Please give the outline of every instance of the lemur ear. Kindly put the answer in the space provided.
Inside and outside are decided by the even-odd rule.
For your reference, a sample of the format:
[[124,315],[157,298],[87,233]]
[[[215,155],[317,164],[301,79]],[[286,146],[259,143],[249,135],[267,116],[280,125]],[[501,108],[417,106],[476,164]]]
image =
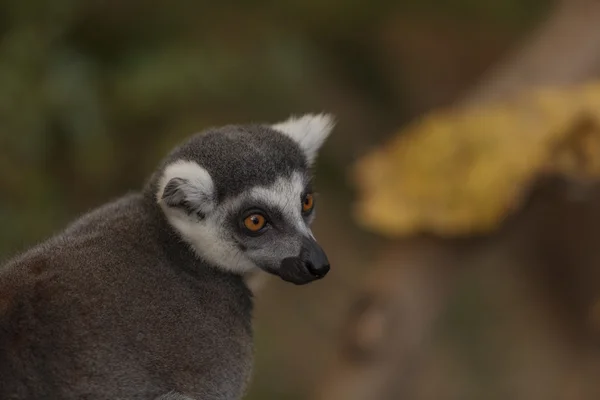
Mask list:
[[212,179],[207,171],[196,163],[187,161],[180,161],[167,166],[159,184],[159,189],[157,193],[157,201],[164,207],[181,210],[189,215],[193,214],[202,219],[214,208],[214,187]]
[[273,125],[272,128],[288,136],[301,146],[308,161],[309,165],[313,164],[318,154],[320,148],[331,132],[335,124],[333,116],[329,114],[307,114],[300,117],[291,116],[288,120]]

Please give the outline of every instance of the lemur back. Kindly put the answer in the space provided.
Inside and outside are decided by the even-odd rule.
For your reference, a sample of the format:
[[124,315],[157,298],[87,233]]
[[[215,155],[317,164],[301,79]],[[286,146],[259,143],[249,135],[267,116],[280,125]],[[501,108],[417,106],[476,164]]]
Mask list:
[[235,399],[241,397],[251,370],[251,295],[240,276],[208,266],[196,258],[183,242],[175,242],[164,218],[152,209],[141,195],[132,195],[105,206],[82,218],[63,234],[37,247],[6,266],[0,273],[1,313],[0,322],[0,398],[41,399],[152,399],[178,388],[197,395],[199,399]]

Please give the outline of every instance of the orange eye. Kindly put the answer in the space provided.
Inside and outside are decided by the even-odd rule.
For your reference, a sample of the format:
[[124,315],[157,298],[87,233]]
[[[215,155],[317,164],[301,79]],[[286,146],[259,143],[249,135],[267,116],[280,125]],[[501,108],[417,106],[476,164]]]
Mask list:
[[311,211],[314,205],[314,198],[312,194],[306,194],[303,200],[302,205],[302,209],[304,213],[307,213]]
[[243,220],[245,228],[252,232],[257,232],[261,230],[266,224],[266,220],[264,216],[260,214],[254,214],[250,215]]

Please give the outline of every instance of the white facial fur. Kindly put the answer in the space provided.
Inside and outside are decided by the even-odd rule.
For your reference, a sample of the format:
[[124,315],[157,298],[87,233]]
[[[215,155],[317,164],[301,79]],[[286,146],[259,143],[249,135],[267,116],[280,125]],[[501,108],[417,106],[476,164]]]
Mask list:
[[[302,217],[300,206],[300,200],[304,190],[304,182],[300,173],[295,173],[288,179],[280,178],[268,187],[256,187],[218,205],[214,201],[214,186],[211,178],[207,171],[196,163],[187,161],[179,161],[167,167],[160,181],[157,193],[157,200],[164,212],[170,224],[177,230],[198,256],[223,269],[242,274],[251,271],[258,267],[245,254],[232,239],[226,219],[231,212],[238,209],[245,201],[261,201],[279,209],[289,223],[303,234],[312,237],[311,231]],[[198,206],[206,217],[200,218],[194,213],[189,214],[179,208],[169,206],[163,199],[163,194],[168,182],[175,178],[183,178],[194,185],[186,185],[185,190],[190,192],[189,199],[193,201],[199,199],[209,202],[204,206]],[[298,248],[286,256],[293,256],[297,255]]]
[[250,198],[254,200],[260,200],[270,205],[271,207],[279,209],[291,225],[296,227],[297,230],[307,236],[312,237],[312,233],[304,221],[299,204],[305,186],[301,173],[293,173],[290,179],[279,178],[274,184],[268,187],[256,187],[251,190],[246,198]]
[[333,117],[328,114],[307,114],[301,117],[292,117],[285,121],[272,125],[272,128],[285,134],[298,143],[304,152],[310,166],[315,162],[318,151],[331,132],[335,124]]

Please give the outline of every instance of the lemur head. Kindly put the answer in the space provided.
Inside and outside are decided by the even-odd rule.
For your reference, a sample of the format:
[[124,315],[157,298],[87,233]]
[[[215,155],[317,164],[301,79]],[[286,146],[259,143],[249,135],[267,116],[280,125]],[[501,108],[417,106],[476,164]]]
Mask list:
[[317,243],[310,229],[315,213],[315,200],[311,179],[311,171],[319,149],[333,128],[333,119],[327,114],[303,116],[272,125],[227,126],[209,130],[193,137],[171,153],[158,173],[154,186],[155,196],[168,221],[199,257],[220,268],[242,274],[259,268],[296,284],[304,284],[323,277],[329,270],[329,262],[323,250]]

